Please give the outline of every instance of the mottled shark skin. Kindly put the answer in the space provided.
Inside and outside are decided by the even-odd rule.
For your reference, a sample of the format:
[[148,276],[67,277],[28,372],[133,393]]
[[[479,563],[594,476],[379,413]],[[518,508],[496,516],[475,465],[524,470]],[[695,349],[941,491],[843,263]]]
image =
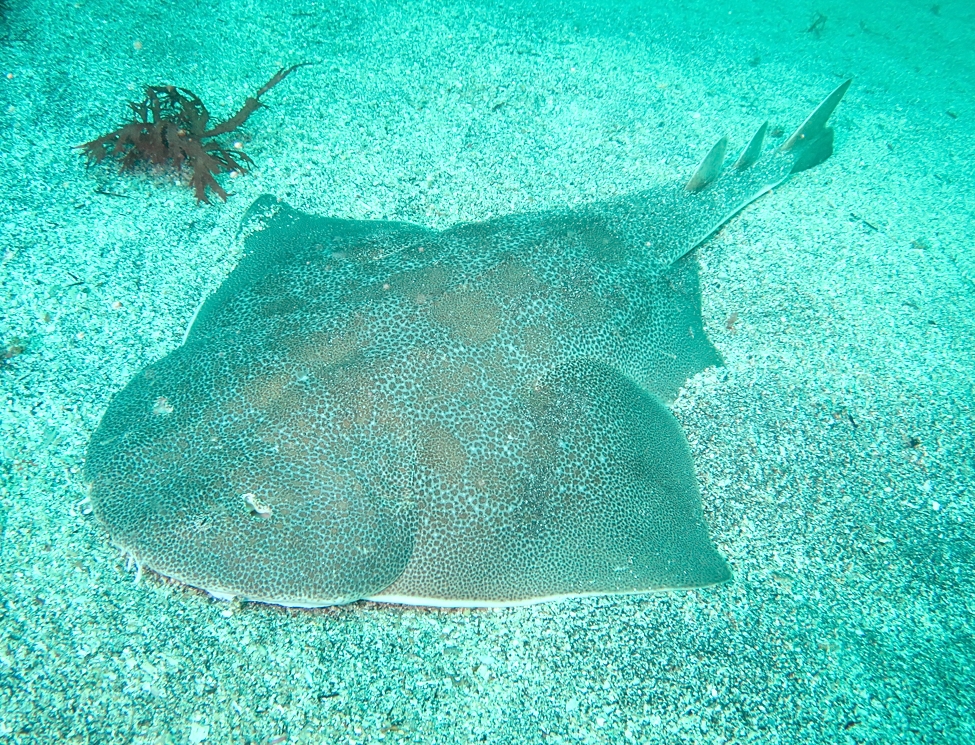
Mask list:
[[722,172],[726,141],[718,142],[687,184],[672,184],[576,209],[516,215],[436,231],[407,223],[343,220],[302,214],[268,196],[258,199],[245,218],[245,254],[238,267],[202,306],[182,346],[138,374],[114,399],[90,443],[85,471],[95,512],[114,541],[144,567],[211,593],[289,606],[318,607],[363,599],[447,607],[521,604],[566,597],[707,586],[730,579],[730,569],[709,538],[687,442],[667,406],[688,377],[721,360],[703,331],[695,249],[751,200],[832,154],[832,132],[825,123],[850,83],[846,81],[778,148],[764,149],[764,124],[733,165]]

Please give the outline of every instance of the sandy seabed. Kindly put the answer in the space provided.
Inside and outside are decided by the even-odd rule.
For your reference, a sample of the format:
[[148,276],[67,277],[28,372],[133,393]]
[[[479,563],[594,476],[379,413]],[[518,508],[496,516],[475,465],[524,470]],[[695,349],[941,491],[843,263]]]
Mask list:
[[[968,2],[626,3],[244,3],[11,2],[0,25],[0,342],[3,346],[0,487],[0,743],[73,743],[961,743],[975,740],[975,586],[973,529],[975,466],[975,176],[975,7]],[[763,118],[788,132],[838,81],[856,79],[835,117],[835,157],[758,202],[699,250],[707,331],[727,362],[690,380],[674,407],[691,444],[713,537],[736,571],[733,583],[704,591],[570,601],[509,610],[449,612],[362,604],[313,613],[218,601],[147,575],[138,585],[90,511],[81,474],[86,443],[112,397],[133,374],[177,346],[200,299],[217,287],[240,257],[239,218],[257,195],[272,192],[301,210],[350,218],[411,220],[433,226],[604,199],[688,174],[719,134],[740,146]],[[228,115],[280,66],[313,61],[271,92],[244,131],[253,173],[223,182],[234,195],[205,208],[170,177],[120,177],[108,166],[89,169],[71,147],[116,126],[145,84],[176,83],[200,94],[216,115]]]

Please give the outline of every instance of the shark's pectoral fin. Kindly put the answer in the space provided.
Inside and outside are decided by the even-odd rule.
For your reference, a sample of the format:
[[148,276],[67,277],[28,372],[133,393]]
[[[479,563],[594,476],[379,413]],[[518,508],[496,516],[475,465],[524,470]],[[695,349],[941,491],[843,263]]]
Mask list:
[[494,453],[472,470],[474,480],[492,475],[491,484],[499,493],[492,494],[483,520],[476,518],[477,504],[465,509],[463,523],[450,522],[457,509],[422,518],[417,554],[399,580],[373,599],[424,605],[477,606],[522,604],[560,597],[707,586],[730,579],[729,568],[710,540],[703,515],[689,450],[679,425],[663,403],[613,368],[585,359],[558,368],[518,395],[519,423],[524,435],[511,446],[517,457]]
[[540,461],[548,461],[550,468],[545,488],[549,491],[552,561],[557,558],[578,588],[587,584],[596,592],[635,592],[664,588],[705,586],[730,579],[730,570],[709,539],[689,449],[679,425],[666,405],[617,370],[590,360],[579,360],[556,370],[530,398],[529,407],[533,412]]

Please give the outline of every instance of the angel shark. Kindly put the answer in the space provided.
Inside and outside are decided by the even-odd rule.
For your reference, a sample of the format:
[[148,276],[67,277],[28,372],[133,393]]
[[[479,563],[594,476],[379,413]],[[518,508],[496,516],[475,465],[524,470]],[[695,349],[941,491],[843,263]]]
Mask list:
[[724,169],[727,139],[719,140],[687,183],[671,184],[580,208],[508,216],[437,231],[403,222],[346,220],[302,214],[268,196],[258,199],[245,217],[245,253],[238,266],[202,306],[179,348],[141,372],[113,399],[89,445],[85,471],[94,510],[113,541],[144,567],[212,594],[297,607],[319,607],[364,599],[430,606],[504,606],[579,596],[699,587],[727,581],[732,572],[709,538],[688,445],[667,405],[690,375],[721,361],[703,330],[695,249],[751,201],[832,155],[833,135],[826,122],[850,85],[846,80],[779,147],[766,147],[767,122],[761,126],[733,164]]

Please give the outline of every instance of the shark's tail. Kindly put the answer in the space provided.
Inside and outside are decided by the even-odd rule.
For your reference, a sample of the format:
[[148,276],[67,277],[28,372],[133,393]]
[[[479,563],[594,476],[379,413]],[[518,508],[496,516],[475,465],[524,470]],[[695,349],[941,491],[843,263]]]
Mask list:
[[671,217],[668,227],[676,221],[688,226],[678,242],[669,243],[673,234],[656,236],[654,258],[658,266],[668,266],[697,247],[746,206],[784,182],[793,174],[812,168],[829,158],[833,150],[833,131],[826,123],[853,81],[847,79],[832,91],[781,146],[772,150],[765,150],[768,121],[763,123],[749,141],[731,168],[725,169],[727,138],[723,137],[713,146],[683,188],[676,184],[667,201]]
[[638,253],[648,271],[665,271],[709,238],[741,210],[797,173],[812,168],[829,158],[833,150],[833,131],[826,123],[852,83],[847,79],[832,91],[780,147],[765,148],[769,122],[763,122],[731,166],[726,167],[727,138],[723,137],[712,147],[686,183],[669,182],[635,194],[564,213],[553,223],[557,232],[567,230],[571,222],[574,232],[604,235],[600,230],[611,234],[623,245]]
[[[853,81],[849,78],[832,91],[806,119],[778,150],[792,156],[792,166],[786,175],[803,171],[822,163],[832,154],[833,142],[833,129],[825,125]],[[723,136],[712,148],[701,162],[685,186],[686,191],[698,192],[717,180],[723,170],[728,141]],[[768,128],[768,121],[762,124],[746,146],[733,166],[736,171],[745,171],[758,162],[763,152],[765,138]]]

